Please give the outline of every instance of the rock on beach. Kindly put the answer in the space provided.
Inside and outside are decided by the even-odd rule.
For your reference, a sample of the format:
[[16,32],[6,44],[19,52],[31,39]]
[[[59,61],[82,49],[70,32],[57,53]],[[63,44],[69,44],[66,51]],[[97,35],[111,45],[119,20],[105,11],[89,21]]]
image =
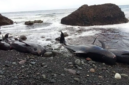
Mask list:
[[13,21],[10,19],[0,14],[0,26],[6,25],[10,25],[13,24]]
[[73,12],[69,15],[61,19],[61,23],[63,24],[70,25],[86,26],[99,25],[115,24],[124,23],[128,22],[128,21],[125,17],[124,12],[122,12],[120,8],[117,5],[113,4],[112,4],[108,3],[110,4],[95,5],[87,6],[89,5],[84,5],[77,9],[77,10]]

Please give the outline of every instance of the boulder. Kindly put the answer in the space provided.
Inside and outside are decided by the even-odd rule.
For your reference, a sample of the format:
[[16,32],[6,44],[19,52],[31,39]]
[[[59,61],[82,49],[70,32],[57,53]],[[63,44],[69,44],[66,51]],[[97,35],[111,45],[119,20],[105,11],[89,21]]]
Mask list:
[[81,6],[80,8],[73,12],[69,15],[61,19],[61,22],[62,24],[71,25],[85,26],[100,25],[114,24],[125,23],[129,21],[125,18],[124,12],[122,12],[120,8],[117,5],[109,3],[110,4],[94,5],[90,6],[86,5]]
[[33,25],[35,23],[32,21],[27,21],[26,20],[25,25]]
[[0,26],[6,25],[10,25],[13,24],[13,21],[10,19],[4,16],[3,17],[0,13]]
[[35,23],[43,23],[43,21],[41,20],[35,20],[33,21],[27,21],[26,20],[25,25],[33,25]]
[[20,35],[19,39],[23,41],[24,41],[28,38],[24,35]]

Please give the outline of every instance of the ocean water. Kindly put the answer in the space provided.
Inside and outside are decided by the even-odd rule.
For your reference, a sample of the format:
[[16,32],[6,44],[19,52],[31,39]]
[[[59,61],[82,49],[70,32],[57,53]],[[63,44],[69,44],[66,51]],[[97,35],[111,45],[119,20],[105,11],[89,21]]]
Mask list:
[[[129,39],[128,35],[129,33],[129,22],[127,23],[118,24],[108,25],[104,25],[86,26],[76,26],[64,25],[60,23],[61,19],[62,18],[68,15],[72,12],[76,10],[77,9],[61,9],[59,10],[42,10],[36,11],[18,12],[3,13],[1,14],[11,19],[15,22],[17,22],[12,25],[10,25],[2,26],[0,30],[2,33],[3,34],[10,33],[10,35],[17,37],[21,35],[26,35],[27,37],[27,41],[30,42],[34,42],[43,45],[43,46],[48,45],[55,45],[55,38],[59,37],[60,35],[60,31],[67,32],[69,34],[68,38],[80,37],[85,36],[93,36],[98,33],[100,33],[100,30],[95,30],[85,31],[85,30],[92,29],[101,29],[99,28],[106,29],[116,29],[120,30],[123,36],[125,36],[126,40]],[[43,20],[44,23],[42,24],[36,24],[32,26],[28,26],[24,25],[24,22],[30,20],[30,21],[35,20]],[[123,6],[119,6],[123,12],[124,12],[127,19],[129,19],[129,5],[121,5]],[[83,29],[84,31],[80,33],[77,33],[75,32],[81,29]],[[124,41],[127,42],[128,44],[128,41]]]

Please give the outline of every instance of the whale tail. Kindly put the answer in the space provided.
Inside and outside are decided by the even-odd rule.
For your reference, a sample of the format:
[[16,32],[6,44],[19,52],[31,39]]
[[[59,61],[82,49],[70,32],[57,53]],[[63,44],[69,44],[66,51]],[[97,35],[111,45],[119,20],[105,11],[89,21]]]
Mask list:
[[92,44],[94,45],[95,41],[96,41],[97,37],[96,37],[93,42]]
[[60,41],[60,43],[66,45],[64,34],[61,30]]
[[10,43],[9,40],[9,33],[8,33],[3,36],[2,37],[2,41],[5,41],[6,43]]

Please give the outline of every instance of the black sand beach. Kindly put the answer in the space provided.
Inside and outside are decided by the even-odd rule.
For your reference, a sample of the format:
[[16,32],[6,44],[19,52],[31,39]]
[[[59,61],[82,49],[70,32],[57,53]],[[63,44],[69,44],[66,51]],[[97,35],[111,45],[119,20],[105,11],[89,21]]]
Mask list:
[[[116,65],[107,65],[104,63],[100,62],[96,62],[86,58],[81,58],[74,55],[70,53],[65,49],[64,48],[59,50],[54,50],[55,54],[50,56],[51,57],[38,56],[30,54],[22,53],[12,50],[6,51],[0,50],[0,85],[128,85],[129,83],[129,65],[126,64],[116,63]],[[67,43],[72,44],[80,44],[78,45],[84,44],[84,45],[92,43],[95,37],[105,42],[108,48],[118,48],[123,47],[123,49],[127,48],[127,45],[121,41],[123,38],[119,32],[118,30],[110,29],[106,30],[98,29],[102,31],[99,34],[92,36],[77,37],[73,39],[67,38]],[[121,79],[118,79],[114,78],[114,77],[117,72],[121,75]],[[96,40],[95,44],[101,46],[99,42],[97,41]],[[84,30],[83,29],[78,31],[78,33],[79,33]]]
[[[2,51],[1,49],[0,54],[0,85],[128,85],[129,83],[129,65],[124,64],[120,64],[116,63],[116,65],[111,66],[104,63],[97,62],[90,60],[80,58],[73,55],[71,55],[67,56],[67,53],[58,52],[56,55],[51,57],[47,57],[37,56],[29,54],[21,53],[18,52],[13,50],[9,51]],[[118,73],[122,75],[121,79],[114,79],[115,73]]]
[[[41,11],[43,10],[35,11],[17,12],[1,13],[3,15],[10,18],[10,20],[2,16],[0,17],[4,18],[0,26],[2,26],[0,30],[1,39],[4,34],[8,33],[15,38],[25,34],[27,40],[35,44],[42,44],[42,46],[46,46],[46,48],[49,44],[51,49],[50,54],[48,51],[48,56],[39,56],[26,53],[22,53],[14,50],[10,50],[6,51],[0,50],[0,85],[129,85],[129,65],[121,63],[116,62],[116,65],[108,65],[102,62],[98,62],[94,61],[89,58],[78,57],[74,54],[71,53],[64,48],[59,49],[55,49],[51,48],[53,45],[58,46],[59,42],[54,39],[59,39],[59,31],[65,32],[69,35],[66,38],[66,43],[70,45],[83,45],[92,44],[95,38],[97,38],[94,44],[101,47],[99,40],[103,41],[106,45],[105,49],[110,50],[112,49],[129,51],[129,36],[128,23],[123,23],[128,21],[129,17],[129,13],[128,6],[121,6],[120,10],[118,6],[113,7],[109,5],[107,10],[103,9],[99,11],[96,5],[90,7],[94,7],[94,10],[87,9],[88,5],[84,5],[80,8],[86,8],[87,10],[83,9],[72,14],[74,15],[67,18],[62,21],[61,17],[62,18],[66,16],[76,9],[71,9],[47,10]],[[38,20],[42,20],[41,24],[37,24],[31,23],[25,25],[24,23],[29,20]],[[92,27],[83,27],[85,26],[94,26]],[[121,9],[125,11],[121,13]],[[100,5],[99,9],[103,8]],[[12,19],[15,23],[13,25]],[[67,25],[63,25],[61,24],[69,24]],[[70,26],[68,25],[76,25],[74,26]],[[10,46],[10,48],[15,49]],[[40,50],[36,52],[41,52]],[[118,11],[116,10],[118,7]],[[127,18],[126,20],[125,15]],[[32,26],[25,26],[30,25]],[[25,8],[25,3],[24,6]]]

